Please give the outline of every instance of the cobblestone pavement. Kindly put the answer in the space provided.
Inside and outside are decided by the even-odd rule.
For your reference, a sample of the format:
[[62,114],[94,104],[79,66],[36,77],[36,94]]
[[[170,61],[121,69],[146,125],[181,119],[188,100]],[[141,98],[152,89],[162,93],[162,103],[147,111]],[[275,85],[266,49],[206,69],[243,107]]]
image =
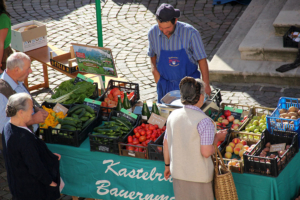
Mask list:
[[[183,1],[177,0],[157,1],[159,0],[106,0],[101,2],[102,11],[103,39],[104,47],[111,48],[119,76],[133,82],[140,83],[141,100],[152,100],[156,98],[156,86],[150,68],[150,60],[147,55],[148,42],[147,39],[147,33],[150,27],[156,23],[154,14],[158,6],[162,3],[169,3],[181,10],[182,14],[179,20],[191,24],[200,31],[209,60],[210,61],[246,7],[238,4],[231,4],[212,6],[212,0],[187,0]],[[77,43],[97,46],[97,31],[95,7],[95,0],[6,0],[7,4],[8,10],[11,15],[13,25],[26,21],[33,20],[44,22],[47,26],[48,42],[53,45],[68,52],[71,43]],[[224,103],[238,103],[246,105],[259,105],[269,107],[276,107],[279,96],[288,96],[295,97],[300,95],[300,88],[288,88],[281,86],[274,86],[250,84],[229,84],[211,83],[212,86],[221,89]],[[10,199],[11,197],[7,186],[5,169],[2,156],[0,156],[0,199]],[[32,61],[33,72],[28,78],[30,86],[43,82],[42,67],[38,62]],[[50,90],[69,78],[63,74],[52,69],[48,68],[49,73]],[[49,89],[45,89],[31,92],[39,103],[43,102],[43,98],[49,94]],[[71,197],[65,197],[66,200]]]

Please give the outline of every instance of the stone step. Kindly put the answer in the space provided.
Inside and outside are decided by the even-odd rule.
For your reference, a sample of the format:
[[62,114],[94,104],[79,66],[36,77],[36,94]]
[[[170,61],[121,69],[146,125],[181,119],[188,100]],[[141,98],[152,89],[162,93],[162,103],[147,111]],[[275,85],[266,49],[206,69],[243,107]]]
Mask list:
[[[282,65],[288,63],[286,62],[258,61],[248,60],[242,60],[239,51],[239,46],[262,12],[268,2],[275,0],[264,1],[258,0],[252,0],[243,14],[221,46],[213,58],[209,63],[210,77],[210,82],[233,83],[264,83],[278,85],[300,85],[300,69],[296,69],[283,73],[276,72],[275,69]],[[253,37],[249,42],[257,43],[257,38]]]
[[299,0],[287,0],[287,1],[282,9],[279,13],[274,22],[273,25],[274,26],[276,35],[281,36],[283,36],[288,30],[291,26],[293,26],[300,27],[300,4]]
[[265,7],[249,31],[244,39],[239,46],[239,50],[241,53],[241,58],[244,60],[274,61],[288,62],[292,62],[295,60],[298,50],[294,48],[283,48],[283,38],[275,35],[273,24],[274,21],[281,9],[285,5],[286,0],[271,0]]

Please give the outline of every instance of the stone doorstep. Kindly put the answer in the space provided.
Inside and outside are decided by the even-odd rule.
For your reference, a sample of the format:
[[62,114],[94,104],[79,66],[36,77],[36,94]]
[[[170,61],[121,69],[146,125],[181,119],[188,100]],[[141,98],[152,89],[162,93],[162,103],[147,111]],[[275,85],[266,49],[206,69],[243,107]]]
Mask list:
[[285,2],[285,0],[279,0],[274,3],[273,1],[269,1],[269,2],[265,7],[254,24],[253,25],[239,46],[239,50],[241,53],[241,58],[245,60],[273,61],[292,62],[295,60],[298,50],[295,48],[283,48],[283,38],[275,35],[273,24],[272,24],[277,15],[280,11],[280,9]]
[[282,9],[279,13],[274,22],[273,25],[274,26],[276,35],[281,36],[282,36],[287,32],[291,25],[292,26],[300,27],[300,5],[299,0],[287,0],[287,1]]

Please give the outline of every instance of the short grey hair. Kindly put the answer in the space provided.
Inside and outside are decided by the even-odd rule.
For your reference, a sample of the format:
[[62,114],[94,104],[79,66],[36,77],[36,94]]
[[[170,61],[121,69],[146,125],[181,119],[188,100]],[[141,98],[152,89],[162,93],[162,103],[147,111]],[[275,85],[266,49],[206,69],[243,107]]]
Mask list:
[[26,60],[31,61],[29,56],[22,52],[14,52],[14,53],[10,55],[7,59],[6,63],[6,67],[10,70],[12,70],[16,67],[19,67],[22,71],[23,69],[25,59]]
[[185,76],[181,81],[179,85],[181,97],[181,100],[182,104],[187,105],[194,105],[199,101],[201,94],[205,96],[205,83],[200,79],[194,79],[196,78]]
[[8,100],[8,102],[6,106],[6,113],[7,117],[11,117],[15,116],[18,111],[21,110],[27,111],[29,106],[28,101],[28,100],[32,100],[30,95],[27,93],[18,93],[11,95]]

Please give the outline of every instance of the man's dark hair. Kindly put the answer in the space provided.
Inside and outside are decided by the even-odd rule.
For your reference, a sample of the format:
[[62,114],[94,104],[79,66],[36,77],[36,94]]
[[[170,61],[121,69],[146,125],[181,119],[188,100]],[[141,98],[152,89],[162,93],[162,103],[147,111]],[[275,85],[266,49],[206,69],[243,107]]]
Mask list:
[[[167,22],[169,21],[165,21],[161,19],[158,15],[156,15],[156,19],[160,22]],[[174,18],[171,20],[170,21],[174,26],[176,18]]]
[[0,0],[0,16],[3,12],[4,13],[9,17],[10,17],[10,15],[7,11],[6,7],[5,0]]

